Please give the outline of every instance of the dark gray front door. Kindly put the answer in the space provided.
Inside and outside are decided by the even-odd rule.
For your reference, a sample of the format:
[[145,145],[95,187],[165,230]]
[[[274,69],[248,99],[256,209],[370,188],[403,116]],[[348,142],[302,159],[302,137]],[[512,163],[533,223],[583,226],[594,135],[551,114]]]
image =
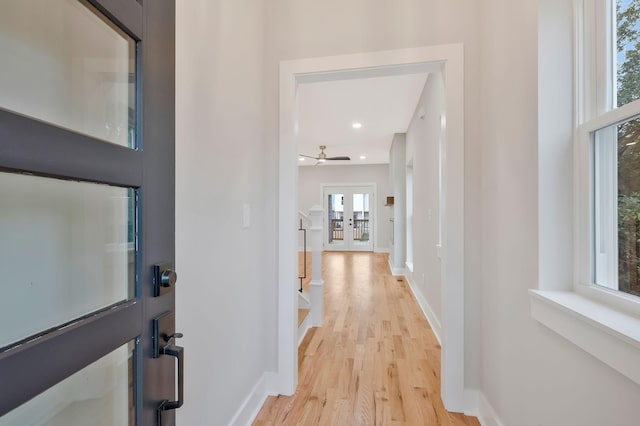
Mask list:
[[173,270],[174,250],[174,2],[169,0],[18,0],[0,3],[0,255],[0,421],[0,425],[174,425],[175,411],[182,403],[182,392],[176,391],[176,368],[181,382],[184,353],[174,329],[176,276]]

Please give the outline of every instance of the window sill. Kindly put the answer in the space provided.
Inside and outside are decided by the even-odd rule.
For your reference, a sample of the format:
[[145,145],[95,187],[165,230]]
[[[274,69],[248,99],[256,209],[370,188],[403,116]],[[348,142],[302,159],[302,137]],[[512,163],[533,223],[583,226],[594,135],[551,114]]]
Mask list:
[[640,365],[637,361],[640,354],[640,318],[623,312],[594,301],[577,293],[569,291],[550,291],[530,290],[531,313],[533,318],[638,384],[640,384]]

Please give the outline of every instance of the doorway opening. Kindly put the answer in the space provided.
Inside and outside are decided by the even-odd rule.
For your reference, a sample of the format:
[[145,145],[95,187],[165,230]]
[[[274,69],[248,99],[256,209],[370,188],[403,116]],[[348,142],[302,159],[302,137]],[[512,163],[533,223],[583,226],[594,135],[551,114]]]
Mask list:
[[279,203],[278,361],[277,382],[274,390],[281,394],[292,395],[297,387],[297,302],[296,287],[297,265],[297,235],[295,226],[298,209],[298,191],[297,88],[306,83],[430,72],[440,72],[445,85],[445,111],[447,126],[443,128],[442,193],[442,261],[441,265],[442,287],[442,400],[449,411],[464,411],[464,224],[463,215],[464,141],[463,50],[460,44],[433,46],[280,62]]

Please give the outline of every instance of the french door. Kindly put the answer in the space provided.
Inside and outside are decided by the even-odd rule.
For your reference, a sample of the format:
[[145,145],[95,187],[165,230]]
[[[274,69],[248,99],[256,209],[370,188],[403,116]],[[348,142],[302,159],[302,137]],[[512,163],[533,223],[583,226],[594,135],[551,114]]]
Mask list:
[[18,0],[1,2],[0,9],[0,189],[0,268],[3,272],[0,306],[0,425],[174,425],[176,409],[182,404],[183,350],[177,343],[175,330],[174,213],[174,2],[167,0]]
[[337,187],[324,187],[323,194],[326,216],[325,220],[324,245],[325,250],[334,251],[373,251],[374,190],[374,186],[339,186]]

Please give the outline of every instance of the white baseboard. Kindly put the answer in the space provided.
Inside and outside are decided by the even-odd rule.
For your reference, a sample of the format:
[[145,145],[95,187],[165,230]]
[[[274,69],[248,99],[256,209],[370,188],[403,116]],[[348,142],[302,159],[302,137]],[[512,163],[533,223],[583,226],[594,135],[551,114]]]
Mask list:
[[390,270],[392,275],[405,275],[405,270],[404,268],[400,268],[394,267],[393,266],[391,262],[391,259],[389,259],[388,262]]
[[441,335],[441,325],[435,314],[422,293],[417,287],[414,282],[410,279],[408,273],[405,277],[414,296],[418,302],[439,343],[442,344]]
[[306,335],[308,331],[311,327],[311,320],[312,312],[310,311],[305,318],[298,328],[298,346],[299,346]]
[[480,391],[473,389],[464,389],[464,414],[468,416],[472,416],[477,417],[479,410],[478,405],[479,395]]
[[273,372],[265,372],[251,390],[232,419],[229,423],[230,426],[250,426],[264,404],[268,396],[277,395],[274,391],[277,378],[277,374]]
[[375,247],[374,250],[375,253],[389,253],[389,248],[379,247]]
[[482,426],[504,426],[504,423],[499,418],[495,410],[486,398],[483,392],[479,390],[465,390],[465,402],[466,408],[464,414],[470,416],[476,416]]
[[414,265],[412,261],[411,262],[407,261],[406,263],[405,261],[405,267],[408,272],[413,273],[414,269]]
[[504,423],[501,421],[492,405],[491,405],[482,392],[479,392],[478,405],[479,410],[477,416],[482,426],[504,426]]

